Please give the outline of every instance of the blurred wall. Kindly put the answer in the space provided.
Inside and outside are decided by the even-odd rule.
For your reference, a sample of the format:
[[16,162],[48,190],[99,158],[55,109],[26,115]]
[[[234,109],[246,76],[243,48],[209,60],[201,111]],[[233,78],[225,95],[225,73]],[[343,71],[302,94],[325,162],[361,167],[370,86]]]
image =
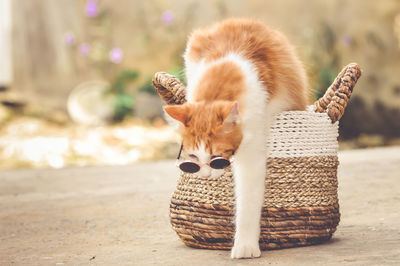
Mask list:
[[13,63],[13,90],[29,102],[39,103],[52,108],[64,108],[66,98],[70,89],[77,84],[79,80],[84,79],[87,74],[77,60],[69,54],[70,51],[63,46],[63,36],[65,32],[72,28],[80,34],[82,24],[76,1],[64,0],[31,0],[27,1],[23,0],[12,0],[12,41],[13,49],[12,53]]
[[10,0],[2,0],[0,3],[0,63],[0,86],[8,86],[11,82],[11,78],[12,74],[11,72],[12,68],[11,63],[11,13]]
[[[108,42],[116,43],[124,52],[124,59],[119,68],[137,68],[144,78],[159,70],[169,70],[181,67],[181,55],[185,46],[186,37],[193,28],[210,24],[227,17],[240,16],[257,18],[269,25],[282,30],[298,48],[300,56],[308,70],[313,88],[320,93],[324,91],[330,78],[346,64],[354,61],[360,64],[364,72],[356,88],[351,106],[343,119],[342,130],[347,136],[356,136],[363,132],[370,133],[381,133],[389,135],[400,135],[400,48],[393,28],[396,15],[400,14],[400,1],[396,0],[375,1],[371,0],[301,0],[262,1],[216,0],[200,1],[156,0],[150,1],[128,0],[100,0],[100,8],[107,11],[111,30],[108,35]],[[76,36],[77,42],[87,41],[93,34],[88,26],[92,21],[84,15],[85,0],[12,0],[13,28],[13,67],[14,73],[13,88],[30,100],[61,108],[65,107],[65,100],[70,90],[79,83],[89,79],[108,79],[109,77],[83,60],[70,49],[66,48],[63,42],[64,34],[72,30]],[[163,16],[166,11],[171,13],[168,21]]]

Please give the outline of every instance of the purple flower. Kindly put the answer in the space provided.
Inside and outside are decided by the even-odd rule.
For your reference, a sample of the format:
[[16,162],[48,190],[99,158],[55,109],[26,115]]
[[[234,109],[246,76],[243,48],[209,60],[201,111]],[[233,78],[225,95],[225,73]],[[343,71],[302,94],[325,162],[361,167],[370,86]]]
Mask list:
[[72,46],[75,42],[75,35],[71,32],[66,32],[64,35],[64,42],[67,44],[65,45]]
[[88,17],[93,18],[97,16],[98,14],[98,6],[96,1],[94,0],[88,0],[86,4],[86,9],[85,7],[86,14]]
[[83,56],[87,56],[90,50],[90,45],[87,43],[82,43],[81,45],[80,43],[79,50],[80,54]]
[[110,51],[109,56],[110,60],[114,63],[117,64],[121,62],[123,58],[123,52],[120,48],[116,47],[115,47]]
[[350,46],[353,42],[353,38],[349,35],[344,35],[342,38],[342,43],[347,46]]
[[171,11],[167,10],[165,11],[164,11],[162,15],[162,19],[165,24],[171,24],[173,22],[174,18],[173,13]]

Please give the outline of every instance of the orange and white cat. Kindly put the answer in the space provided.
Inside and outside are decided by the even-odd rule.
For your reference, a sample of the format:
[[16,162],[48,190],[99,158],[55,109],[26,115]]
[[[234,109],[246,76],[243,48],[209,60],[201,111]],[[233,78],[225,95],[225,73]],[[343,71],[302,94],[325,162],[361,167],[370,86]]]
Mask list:
[[308,97],[308,86],[305,71],[286,37],[279,32],[271,29],[256,21],[243,19],[228,19],[209,28],[196,30],[189,39],[186,51],[184,55],[187,81],[187,104],[166,106],[165,111],[171,117],[181,122],[180,130],[183,140],[182,157],[195,162],[202,167],[197,173],[201,179],[221,175],[223,170],[211,169],[209,162],[215,157],[222,157],[229,160],[233,156],[235,160],[232,165],[234,174],[236,207],[234,245],[231,252],[231,258],[248,258],[260,256],[259,241],[261,212],[264,199],[264,188],[266,172],[267,146],[267,138],[271,124],[275,115],[285,110],[305,110]]

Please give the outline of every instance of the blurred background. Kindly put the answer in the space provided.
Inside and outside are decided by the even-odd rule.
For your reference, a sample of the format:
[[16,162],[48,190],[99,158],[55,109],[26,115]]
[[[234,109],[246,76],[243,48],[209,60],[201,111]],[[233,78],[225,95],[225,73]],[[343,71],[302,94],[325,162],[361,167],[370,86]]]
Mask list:
[[188,34],[196,27],[208,25],[225,18],[237,16],[255,18],[284,32],[297,47],[299,55],[307,69],[315,100],[322,95],[344,65],[353,62],[359,63],[363,70],[363,75],[357,85],[350,103],[340,125],[340,149],[347,149],[400,144],[400,0],[375,0],[289,0],[273,1],[205,0],[201,1],[155,0],[150,1],[128,0],[0,0],[0,168],[55,167],[128,164],[140,161],[174,158],[177,152],[179,138],[172,128],[167,125],[162,115],[162,103],[151,85],[151,76],[158,71],[166,71],[184,80],[182,56]]

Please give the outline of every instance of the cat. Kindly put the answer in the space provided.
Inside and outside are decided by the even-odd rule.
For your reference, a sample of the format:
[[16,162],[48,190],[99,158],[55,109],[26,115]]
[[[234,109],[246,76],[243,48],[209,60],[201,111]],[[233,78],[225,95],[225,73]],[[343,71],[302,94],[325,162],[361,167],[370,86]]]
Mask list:
[[258,21],[247,19],[228,19],[210,27],[196,30],[189,38],[184,56],[187,84],[187,104],[164,106],[165,113],[181,123],[179,129],[183,139],[182,158],[196,163],[200,168],[196,175],[204,179],[220,176],[224,169],[211,169],[209,161],[216,157],[228,160],[235,159],[232,164],[235,190],[235,231],[234,242],[230,258],[246,258],[259,257],[261,253],[259,248],[260,220],[264,196],[267,152],[267,139],[270,127],[277,113],[287,110],[305,110],[308,98],[308,83],[304,67],[296,55],[293,47],[282,33],[267,27]]

